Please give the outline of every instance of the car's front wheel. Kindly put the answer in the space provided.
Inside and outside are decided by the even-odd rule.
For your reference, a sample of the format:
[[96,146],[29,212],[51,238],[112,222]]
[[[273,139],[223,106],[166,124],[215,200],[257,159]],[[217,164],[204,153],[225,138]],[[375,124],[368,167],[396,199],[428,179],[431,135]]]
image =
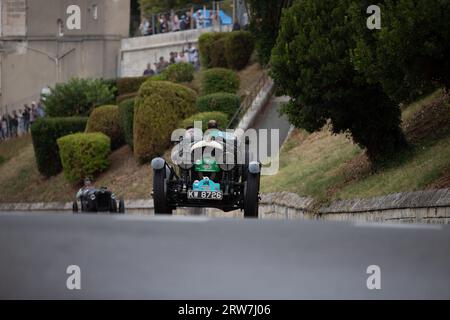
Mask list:
[[153,170],[154,175],[153,176],[153,191],[154,209],[155,215],[166,214],[172,214],[172,210],[169,206],[167,200],[166,174],[165,168],[157,170]]
[[244,192],[244,218],[258,218],[259,194],[260,174],[247,173],[247,180],[245,181]]
[[111,199],[110,212],[111,213],[117,213],[117,201],[115,199]]

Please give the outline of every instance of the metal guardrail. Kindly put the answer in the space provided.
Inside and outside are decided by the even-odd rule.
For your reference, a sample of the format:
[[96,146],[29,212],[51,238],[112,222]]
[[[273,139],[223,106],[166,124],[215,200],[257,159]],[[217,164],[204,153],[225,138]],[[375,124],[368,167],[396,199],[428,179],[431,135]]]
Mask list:
[[270,79],[266,72],[264,72],[258,80],[257,83],[251,91],[245,98],[240,105],[239,109],[235,113],[227,125],[227,129],[231,129],[235,127],[239,122],[242,117],[248,110],[251,106],[261,90],[263,89]]

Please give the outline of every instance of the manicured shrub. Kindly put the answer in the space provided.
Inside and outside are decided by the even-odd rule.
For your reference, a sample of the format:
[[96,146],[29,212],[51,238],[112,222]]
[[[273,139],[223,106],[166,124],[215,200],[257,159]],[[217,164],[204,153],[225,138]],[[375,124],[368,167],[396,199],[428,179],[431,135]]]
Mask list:
[[134,139],[134,156],[142,163],[150,160],[155,156],[163,154],[166,149],[170,144],[170,139],[172,131],[176,129],[181,119],[188,117],[196,112],[196,108],[195,104],[197,95],[194,91],[181,85],[166,81],[147,81],[141,87],[135,103],[133,135]]
[[58,139],[58,144],[60,151],[60,157],[62,162],[64,175],[67,180],[72,183],[79,183],[86,177],[91,177],[105,170],[109,165],[108,157],[111,151],[110,146],[110,138],[102,133],[78,133],[76,134],[68,135]]
[[133,130],[134,112],[135,98],[131,98],[123,101],[119,104],[119,117],[121,125],[124,135],[125,142],[133,149]]
[[99,132],[106,134],[111,140],[111,148],[114,150],[118,148],[124,144],[123,132],[119,117],[119,110],[118,106],[114,105],[106,105],[94,109],[89,118],[86,129],[86,133]]
[[117,85],[117,79],[102,79],[102,80],[113,92],[115,96],[116,98],[118,94]]
[[31,128],[32,138],[36,162],[39,172],[43,175],[47,177],[53,176],[58,174],[62,171],[62,166],[59,155],[59,150],[57,141],[60,137],[77,132],[82,132],[85,130],[88,118],[73,117],[71,118],[40,118],[35,121]]
[[50,94],[46,95],[44,104],[45,104],[47,115],[51,117],[88,116],[90,113],[96,106],[108,104],[114,102],[115,94],[113,89],[101,79],[82,79],[74,78],[66,83],[58,84],[53,88],[50,89]]
[[235,93],[239,90],[240,82],[238,75],[233,71],[228,69],[220,68],[213,68],[202,72],[201,81],[201,91],[202,95],[206,95],[219,92]]
[[212,63],[211,62],[211,51],[216,41],[221,39],[225,37],[227,33],[213,32],[209,33],[205,33],[200,36],[198,42],[200,57],[200,62],[203,68],[209,68],[213,67]]
[[223,37],[213,42],[210,52],[210,58],[209,56],[210,62],[210,66],[216,68],[227,68],[228,66],[225,54],[225,47],[226,39],[229,37]]
[[198,113],[182,121],[180,126],[181,128],[185,128],[189,126],[193,126],[195,121],[201,121],[202,123],[202,130],[205,131],[207,130],[207,126],[209,121],[212,120],[216,120],[218,123],[220,128],[225,129],[227,127],[229,120],[228,116],[225,113],[221,112],[201,112],[203,113]]
[[165,75],[165,79],[168,81],[179,83],[184,82],[189,82],[193,80],[194,78],[195,67],[190,63],[177,63],[169,66],[164,70],[163,74]]
[[150,78],[145,76],[141,76],[139,77],[128,77],[117,79],[117,84],[118,94],[119,96],[123,95],[137,92],[142,84]]
[[237,31],[233,32],[230,32],[224,40],[224,49],[226,61],[228,67],[236,70],[240,70],[244,68],[248,63],[253,52],[255,47],[255,42],[253,37],[251,33],[246,31]]
[[236,94],[219,92],[220,93],[216,93],[200,97],[197,100],[197,109],[201,112],[219,111],[225,113],[230,119],[238,109],[240,105],[240,100]]

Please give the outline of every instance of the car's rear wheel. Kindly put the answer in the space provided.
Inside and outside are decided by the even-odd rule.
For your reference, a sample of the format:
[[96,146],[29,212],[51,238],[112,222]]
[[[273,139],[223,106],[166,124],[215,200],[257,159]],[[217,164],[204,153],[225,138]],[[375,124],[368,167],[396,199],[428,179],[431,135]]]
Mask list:
[[77,201],[73,201],[72,207],[73,213],[78,213],[79,209],[78,210],[78,205]]
[[153,170],[154,175],[153,176],[153,191],[154,209],[155,215],[166,214],[172,214],[172,210],[169,206],[167,200],[166,172],[165,168],[158,170]]
[[119,213],[123,213],[121,214],[125,213],[125,204],[123,199],[119,201]]
[[259,196],[259,192],[260,174],[247,173],[247,178],[245,182],[244,193],[244,218],[258,218]]

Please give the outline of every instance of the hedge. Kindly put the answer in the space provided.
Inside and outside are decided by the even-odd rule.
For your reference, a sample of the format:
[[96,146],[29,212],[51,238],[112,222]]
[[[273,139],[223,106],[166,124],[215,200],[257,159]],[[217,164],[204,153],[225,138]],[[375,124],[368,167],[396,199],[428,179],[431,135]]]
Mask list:
[[221,68],[214,68],[203,71],[201,77],[201,91],[202,95],[207,95],[218,92],[237,93],[240,85],[240,81],[237,73],[232,70]]
[[124,144],[124,137],[122,128],[121,123],[119,117],[119,110],[118,106],[114,105],[106,105],[94,109],[89,118],[86,129],[86,133],[100,132],[106,134],[111,140],[111,148],[114,150],[118,148]]
[[119,104],[119,117],[121,125],[124,135],[125,142],[133,149],[133,128],[134,114],[134,110],[135,98],[131,98],[123,101]]
[[164,70],[164,72],[166,80],[173,82],[179,83],[184,82],[190,82],[194,79],[194,75],[195,69],[194,65],[190,63],[178,63],[170,65]]
[[229,66],[228,65],[225,54],[225,49],[226,39],[229,37],[222,37],[214,42],[209,52],[210,67],[217,68],[226,68]]
[[216,32],[213,32],[209,33],[205,33],[200,36],[198,42],[200,57],[200,62],[203,68],[209,68],[213,67],[211,60],[211,51],[214,46],[215,42],[226,37],[227,33]]
[[135,103],[133,137],[134,135],[134,156],[142,163],[150,160],[155,156],[162,155],[170,144],[170,139],[172,131],[177,128],[181,119],[188,117],[196,112],[196,108],[195,104],[197,95],[194,91],[181,85],[166,81],[147,81],[141,87]]
[[67,180],[72,183],[79,183],[86,177],[91,177],[98,173],[103,171],[108,168],[109,164],[108,157],[111,151],[110,148],[110,138],[102,133],[78,133],[76,134],[68,135],[57,140],[60,151],[60,157],[62,162],[64,175]]
[[200,97],[197,100],[197,109],[201,112],[206,112],[217,111],[225,113],[230,119],[233,116],[240,106],[240,102],[239,98],[236,94],[219,92],[220,93],[216,93]]
[[224,46],[224,50],[227,66],[232,69],[240,70],[247,66],[255,47],[255,42],[253,37],[251,33],[247,31],[237,31],[235,32],[230,32],[224,40],[225,42]]
[[88,118],[74,117],[68,118],[38,118],[31,127],[32,138],[36,161],[39,172],[46,177],[50,177],[59,174],[62,170],[62,166],[59,154],[57,139],[66,135],[78,132],[82,132],[85,130]]
[[181,122],[181,128],[186,128],[189,126],[194,126],[196,120],[197,121],[202,121],[202,130],[205,131],[207,130],[207,126],[209,121],[211,120],[215,120],[217,121],[220,128],[226,128],[228,124],[229,120],[229,118],[225,113],[221,112],[201,112],[203,113],[198,113],[188,118],[187,118]]
[[137,92],[142,84],[147,80],[150,78],[146,76],[141,76],[139,77],[128,77],[117,79],[117,84],[118,94],[119,96],[123,95]]

